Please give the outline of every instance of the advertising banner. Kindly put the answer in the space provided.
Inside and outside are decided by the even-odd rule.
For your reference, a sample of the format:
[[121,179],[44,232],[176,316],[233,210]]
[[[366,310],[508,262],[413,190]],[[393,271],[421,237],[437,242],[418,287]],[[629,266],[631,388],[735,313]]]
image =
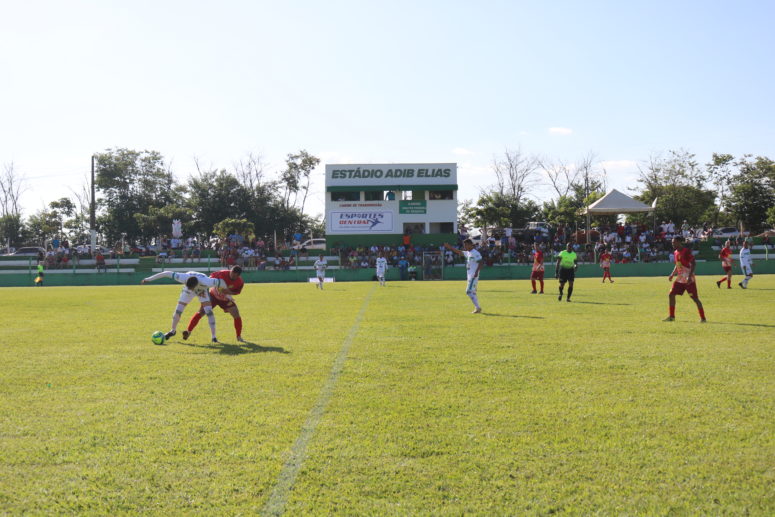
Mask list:
[[426,163],[424,164],[329,164],[325,166],[327,187],[342,186],[377,186],[402,185],[424,187],[431,187],[435,185],[457,185],[457,163]]
[[427,214],[427,201],[423,200],[400,200],[399,203],[399,214]]
[[364,233],[393,232],[393,213],[389,211],[331,211],[329,217],[329,229],[331,233],[351,232]]

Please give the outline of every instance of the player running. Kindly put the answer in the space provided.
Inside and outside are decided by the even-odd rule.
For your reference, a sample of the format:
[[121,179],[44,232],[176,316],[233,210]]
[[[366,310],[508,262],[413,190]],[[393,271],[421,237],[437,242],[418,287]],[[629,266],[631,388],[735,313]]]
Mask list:
[[378,279],[381,287],[386,285],[385,277],[386,273],[388,267],[387,260],[384,256],[384,253],[380,251],[377,259],[376,260],[376,275]]
[[605,283],[605,279],[608,278],[610,283],[614,282],[612,279],[610,272],[610,268],[612,256],[604,246],[602,252],[599,258],[600,260],[600,266],[603,270],[603,276],[602,283]]
[[544,274],[545,270],[544,263],[544,256],[539,244],[534,242],[533,262],[531,276],[532,289],[531,294],[536,294],[536,281],[540,281],[540,294],[544,294]]
[[322,290],[325,278],[325,271],[327,267],[327,261],[324,255],[320,253],[319,259],[314,262],[313,267],[315,268],[318,281],[317,287]]
[[194,272],[181,273],[169,271],[163,271],[144,279],[139,283],[144,284],[163,278],[170,278],[184,285],[179,298],[172,320],[171,330],[165,334],[165,340],[170,338],[176,334],[176,328],[185,308],[194,298],[198,298],[204,312],[208,318],[213,343],[217,343],[215,318],[208,293],[208,288],[223,288],[225,284],[221,279],[208,277],[204,273]]
[[747,289],[748,282],[753,278],[753,263],[749,247],[749,243],[746,239],[743,243],[743,248],[740,250],[739,257],[741,269],[745,277],[742,282],[739,283],[739,286],[744,289]]
[[575,272],[578,267],[577,260],[577,255],[573,250],[571,242],[567,242],[566,250],[561,251],[558,257],[555,270],[555,278],[559,279],[559,292],[558,301],[562,301],[564,286],[567,281],[568,283],[567,302],[570,302],[575,278]]
[[[221,308],[224,312],[228,313],[232,316],[236,335],[236,341],[243,343],[247,342],[241,337],[242,327],[242,319],[237,305],[233,297],[241,293],[244,283],[241,277],[242,269],[240,265],[234,265],[230,269],[220,270],[210,274],[210,278],[215,278],[223,281],[223,286],[221,289],[213,288],[209,288],[209,299],[212,305]],[[203,304],[197,313],[192,316],[187,329],[182,332],[182,338],[186,341],[197,324],[205,313]]]
[[477,290],[479,275],[482,265],[482,257],[478,250],[475,250],[472,239],[465,239],[463,242],[464,250],[460,250],[451,246],[447,243],[444,243],[445,248],[466,258],[467,282],[466,293],[472,301],[475,309],[471,312],[475,314],[483,312],[478,301]]
[[676,295],[683,295],[684,292],[688,292],[691,298],[697,306],[702,324],[707,321],[705,317],[704,308],[698,296],[695,274],[694,274],[696,263],[694,256],[689,248],[684,247],[684,238],[681,236],[675,236],[672,240],[672,245],[674,249],[674,258],[675,266],[669,277],[669,281],[672,281],[675,276],[676,279],[669,293],[669,315],[664,321],[675,321],[675,299]]
[[731,242],[727,240],[720,252],[719,257],[722,262],[722,267],[725,272],[726,276],[716,282],[717,287],[720,288],[720,285],[726,280],[728,289],[731,289],[732,269],[733,262],[732,251],[730,246]]

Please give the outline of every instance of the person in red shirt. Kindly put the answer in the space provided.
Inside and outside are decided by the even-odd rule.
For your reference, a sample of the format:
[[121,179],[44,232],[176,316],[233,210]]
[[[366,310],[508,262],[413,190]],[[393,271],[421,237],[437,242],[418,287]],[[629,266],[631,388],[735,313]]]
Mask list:
[[602,282],[605,283],[605,279],[608,278],[610,283],[614,282],[612,279],[610,272],[610,266],[612,258],[612,255],[608,252],[606,248],[603,248],[601,254],[599,258],[600,262],[600,266],[603,270],[603,277]]
[[538,243],[534,243],[534,260],[532,268],[531,279],[532,289],[531,294],[536,294],[536,281],[540,281],[540,294],[544,294],[544,270],[545,272],[543,254]]
[[[247,342],[241,337],[242,327],[242,320],[236,303],[233,296],[240,294],[244,285],[244,281],[241,277],[242,269],[240,265],[235,265],[228,269],[217,271],[210,274],[210,278],[218,278],[224,280],[226,285],[226,289],[219,290],[214,288],[210,288],[209,293],[210,299],[213,307],[219,307],[225,312],[229,313],[233,318],[237,341],[243,343]],[[204,314],[204,310],[200,306],[200,311],[192,316],[187,329],[183,331],[182,336],[186,341],[198,323]]]
[[684,292],[688,292],[691,298],[697,306],[702,323],[706,323],[706,319],[703,306],[698,296],[696,283],[696,279],[694,274],[696,263],[694,256],[689,248],[684,247],[684,238],[680,236],[675,236],[672,240],[672,244],[674,251],[675,266],[669,277],[669,281],[672,281],[674,277],[676,278],[669,293],[669,316],[663,321],[674,321],[675,317],[675,299],[676,295],[683,295]]
[[716,282],[717,287],[720,288],[721,283],[725,280],[727,281],[727,288],[731,290],[732,268],[733,259],[732,256],[732,252],[729,239],[727,240],[719,255],[719,259],[721,259],[723,269],[727,275]]

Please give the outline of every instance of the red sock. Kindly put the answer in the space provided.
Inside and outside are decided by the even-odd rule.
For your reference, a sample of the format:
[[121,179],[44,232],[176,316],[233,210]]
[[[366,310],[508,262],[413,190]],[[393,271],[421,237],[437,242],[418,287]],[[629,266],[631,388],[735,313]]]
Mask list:
[[536,291],[536,284],[535,280],[532,280],[531,278],[532,290],[535,291]]
[[675,316],[675,306],[670,306],[669,309],[669,313],[670,317],[674,318]]
[[544,290],[544,282],[542,278],[540,281],[540,291],[543,292]]
[[197,325],[202,316],[201,314],[197,312],[192,317],[190,321],[187,329],[189,332],[193,331],[193,330]]
[[727,277],[727,286],[730,287],[731,287],[731,278],[729,277]]
[[698,308],[699,316],[700,314],[701,319],[706,319],[705,316],[704,309],[702,308]]
[[239,318],[234,318],[234,326],[236,333],[237,337],[241,336],[242,325],[242,321],[241,317]]

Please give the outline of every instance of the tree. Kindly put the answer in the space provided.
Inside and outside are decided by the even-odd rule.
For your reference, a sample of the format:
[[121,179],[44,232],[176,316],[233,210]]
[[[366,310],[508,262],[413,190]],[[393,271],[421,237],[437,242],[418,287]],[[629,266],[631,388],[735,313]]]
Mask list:
[[253,215],[251,193],[247,188],[242,185],[235,175],[223,170],[200,171],[198,177],[191,177],[188,182],[188,189],[189,195],[186,206],[191,210],[193,222],[192,227],[193,231],[203,236],[210,235],[213,231],[216,224],[225,219],[248,219]]
[[715,207],[713,221],[713,226],[718,226],[719,222],[721,207],[726,204],[726,196],[733,173],[734,157],[729,154],[723,154],[713,153],[711,162],[705,164],[709,179],[716,188],[718,201]]
[[765,157],[753,158],[747,154],[736,163],[739,172],[730,180],[730,193],[726,201],[726,207],[733,214],[746,230],[756,231],[762,228],[766,223],[769,211],[775,204],[775,162]]
[[245,219],[240,219],[226,218],[215,225],[213,229],[214,234],[221,238],[226,238],[230,235],[240,235],[245,238],[250,235],[255,233],[254,225],[249,221]]
[[24,181],[24,177],[16,174],[13,163],[4,165],[3,171],[0,175],[0,216],[17,215],[21,215],[20,198],[25,190]]
[[95,184],[102,196],[99,203],[106,210],[100,220],[103,232],[110,242],[119,240],[123,232],[131,242],[143,237],[134,214],[147,214],[151,207],[160,207],[180,200],[175,198],[174,179],[171,172],[165,165],[162,155],[155,151],[137,151],[125,149],[114,149],[96,155],[96,177]]
[[497,179],[495,191],[502,199],[509,199],[514,206],[519,206],[524,198],[537,183],[536,173],[540,168],[540,162],[538,158],[523,154],[520,149],[513,151],[506,149],[501,159],[494,157],[492,167]]
[[35,241],[41,245],[45,244],[47,240],[51,239],[61,232],[61,222],[57,213],[53,211],[39,210],[38,212],[30,216],[27,221],[27,229],[35,237]]
[[193,211],[189,208],[182,206],[170,204],[163,207],[150,207],[148,214],[134,214],[138,226],[142,234],[146,239],[150,236],[160,237],[171,232],[173,221],[177,219],[181,221],[183,229],[184,235],[193,233]]

